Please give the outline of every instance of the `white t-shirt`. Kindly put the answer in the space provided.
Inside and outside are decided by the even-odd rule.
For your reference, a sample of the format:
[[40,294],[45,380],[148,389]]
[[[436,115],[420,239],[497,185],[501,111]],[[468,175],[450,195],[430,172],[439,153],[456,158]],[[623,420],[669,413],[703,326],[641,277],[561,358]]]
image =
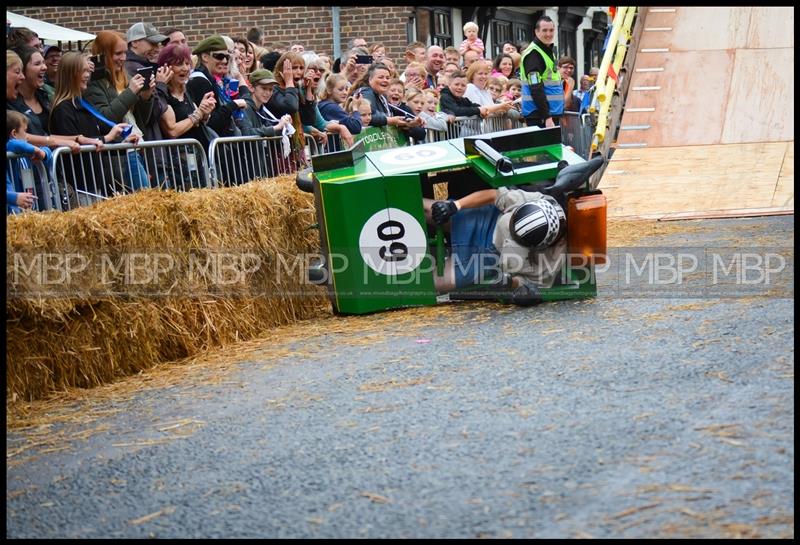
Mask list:
[[488,89],[481,90],[472,83],[469,83],[464,94],[466,98],[480,106],[486,106],[493,105],[494,102]]

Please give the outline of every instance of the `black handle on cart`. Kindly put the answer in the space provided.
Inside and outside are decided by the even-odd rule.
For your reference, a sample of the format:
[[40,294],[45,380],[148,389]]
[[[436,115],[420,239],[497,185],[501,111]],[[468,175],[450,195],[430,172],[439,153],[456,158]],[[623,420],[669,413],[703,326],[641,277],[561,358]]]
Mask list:
[[591,175],[604,165],[605,160],[600,154],[590,160],[579,164],[568,166],[559,171],[554,184],[546,188],[546,192],[555,197],[555,193],[564,194],[569,193],[580,188],[580,186],[587,182]]
[[497,171],[504,175],[509,175],[513,173],[513,166],[511,160],[498,152],[487,143],[481,140],[476,140],[474,143],[475,149],[487,160],[496,167]]

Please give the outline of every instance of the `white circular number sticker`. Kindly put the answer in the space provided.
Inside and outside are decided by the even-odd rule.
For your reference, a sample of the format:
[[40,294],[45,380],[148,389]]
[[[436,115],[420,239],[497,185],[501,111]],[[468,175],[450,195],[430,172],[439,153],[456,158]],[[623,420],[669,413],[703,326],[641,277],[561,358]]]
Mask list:
[[416,146],[396,149],[387,152],[379,156],[378,160],[385,163],[393,165],[403,165],[407,166],[422,165],[428,162],[442,158],[447,155],[447,150],[439,146],[433,146],[428,147]]
[[374,213],[362,227],[359,239],[360,252],[366,264],[377,273],[389,276],[394,276],[411,272],[417,268],[426,254],[427,242],[426,234],[417,220],[409,213],[397,208],[387,208]]

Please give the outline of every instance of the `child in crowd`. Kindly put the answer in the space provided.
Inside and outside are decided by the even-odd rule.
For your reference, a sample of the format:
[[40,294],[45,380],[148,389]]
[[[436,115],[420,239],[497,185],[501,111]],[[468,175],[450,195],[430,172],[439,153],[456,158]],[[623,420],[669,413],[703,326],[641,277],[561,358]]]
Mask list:
[[438,72],[436,78],[436,90],[440,92],[442,88],[449,86],[449,74],[443,70]]
[[461,59],[461,55],[458,50],[453,46],[449,46],[444,49],[445,57],[445,62],[448,63],[452,62],[459,65]]
[[506,98],[511,101],[518,100],[521,96],[521,86],[522,84],[520,80],[515,78],[513,78],[508,81],[507,90],[505,94]]
[[345,109],[350,114],[357,112],[360,114],[362,128],[368,128],[372,117],[372,112],[370,103],[367,99],[350,97],[349,96]]
[[[426,129],[430,129],[438,131],[446,131],[448,121],[455,116],[449,116],[443,112],[436,112],[435,107],[436,99],[431,90],[420,91],[417,89],[409,89],[406,93],[406,103],[413,114],[422,118]],[[429,95],[432,96],[433,108],[433,112],[426,110]]]
[[487,87],[494,102],[499,102],[504,90],[504,86],[500,79],[496,77],[490,77],[487,84]]
[[[20,155],[31,156],[33,160],[41,161],[50,159],[51,155],[50,149],[46,147],[40,148],[27,143],[28,118],[23,114],[12,110],[7,110],[7,151]],[[37,197],[32,193],[23,188],[15,186],[14,179],[21,180],[21,171],[19,167],[28,168],[27,157],[16,162],[12,161],[6,169],[7,185],[7,214],[18,214],[22,212],[21,208],[31,209]]]
[[485,48],[483,42],[478,36],[479,28],[476,23],[471,21],[466,23],[463,27],[464,34],[466,37],[459,47],[459,53],[463,56],[467,50],[472,50],[476,52],[483,58]]
[[381,43],[374,43],[370,48],[370,52],[375,62],[383,62],[386,57],[386,53],[385,46]]
[[398,79],[391,80],[388,88],[386,97],[389,104],[399,107],[403,101],[403,98],[405,90],[403,82]]

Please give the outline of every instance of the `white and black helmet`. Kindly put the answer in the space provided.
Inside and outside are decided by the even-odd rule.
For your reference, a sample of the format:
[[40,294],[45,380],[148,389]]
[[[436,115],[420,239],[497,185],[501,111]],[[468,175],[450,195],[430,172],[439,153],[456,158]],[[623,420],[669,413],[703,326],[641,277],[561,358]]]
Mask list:
[[513,211],[510,223],[511,235],[519,244],[529,247],[534,250],[541,250],[550,246],[560,239],[566,229],[566,218],[562,207],[552,197],[545,197],[534,202],[528,202],[518,207]]

